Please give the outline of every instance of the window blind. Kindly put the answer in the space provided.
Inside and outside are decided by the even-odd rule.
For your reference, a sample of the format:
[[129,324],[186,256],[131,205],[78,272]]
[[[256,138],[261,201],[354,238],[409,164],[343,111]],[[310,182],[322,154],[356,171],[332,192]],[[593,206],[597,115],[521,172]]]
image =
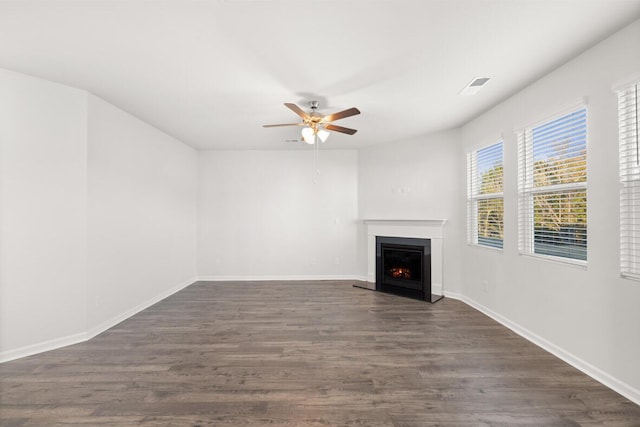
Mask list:
[[587,257],[587,115],[586,108],[581,108],[570,113],[557,117],[537,126],[528,128],[518,133],[519,191],[519,232],[518,243],[520,253],[585,261]]
[[620,193],[620,266],[622,275],[640,279],[640,177],[639,134],[638,129],[639,125],[638,108],[639,87],[640,81],[623,89],[618,92],[619,140],[619,168],[621,188]]
[[468,243],[484,246],[498,248],[503,248],[503,219],[504,215],[503,198],[503,142],[501,141],[487,147],[468,153],[467,157],[468,169],[467,173],[468,181],[467,202],[468,216],[467,239]]

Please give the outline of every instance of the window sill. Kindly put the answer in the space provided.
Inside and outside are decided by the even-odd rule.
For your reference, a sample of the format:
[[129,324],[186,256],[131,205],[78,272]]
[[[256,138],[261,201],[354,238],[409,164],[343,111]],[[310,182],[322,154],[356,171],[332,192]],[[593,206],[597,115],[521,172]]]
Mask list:
[[495,247],[487,246],[471,243],[467,243],[467,246],[470,247],[477,248],[483,250],[487,250],[491,252],[499,253],[503,253],[504,252],[504,248],[499,248]]
[[527,253],[519,252],[519,256],[520,255],[524,257],[542,260],[553,263],[567,266],[587,270],[587,261],[578,260],[566,258],[544,255]]
[[624,279],[636,281],[640,282],[640,276],[631,274],[629,273],[622,273],[621,272],[620,277]]

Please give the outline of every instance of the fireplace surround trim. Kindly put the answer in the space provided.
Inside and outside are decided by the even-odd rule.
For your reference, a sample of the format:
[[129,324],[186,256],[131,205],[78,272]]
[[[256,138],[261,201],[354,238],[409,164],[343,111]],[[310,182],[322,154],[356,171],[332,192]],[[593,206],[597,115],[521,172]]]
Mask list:
[[367,233],[367,280],[365,287],[376,290],[376,236],[393,237],[422,238],[431,239],[431,279],[432,293],[436,295],[443,295],[444,288],[443,273],[443,247],[445,219],[364,219],[363,222],[366,227]]

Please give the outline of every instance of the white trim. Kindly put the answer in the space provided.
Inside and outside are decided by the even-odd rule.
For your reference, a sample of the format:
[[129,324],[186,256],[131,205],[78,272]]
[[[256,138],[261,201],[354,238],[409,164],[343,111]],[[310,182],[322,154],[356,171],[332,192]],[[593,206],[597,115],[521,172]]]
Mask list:
[[85,331],[78,333],[63,337],[53,339],[25,346],[15,349],[11,349],[0,353],[0,363],[3,363],[41,353],[59,348],[83,342],[87,340]]
[[549,341],[515,322],[514,322],[472,299],[457,293],[445,292],[445,297],[459,300],[484,314],[536,345],[547,351],[609,388],[613,390],[640,406],[640,391],[632,386],[589,363],[559,346]]
[[199,276],[196,281],[213,281],[217,282],[222,281],[325,281],[330,280],[334,281],[349,280],[359,280],[366,281],[366,277],[357,275],[214,275],[210,276]]
[[518,255],[525,257],[541,260],[554,263],[587,270],[588,262],[585,260],[581,260],[564,257],[525,252],[519,251]]
[[618,80],[611,86],[611,91],[615,93],[627,89],[631,86],[640,81],[640,72],[639,72]]
[[86,331],[86,341],[113,327],[125,320],[144,310],[166,298],[172,295],[197,282],[197,278],[193,278],[165,291],[148,300],[97,325]]
[[455,292],[445,291],[444,294],[445,297],[448,298],[459,300],[464,302],[462,294]]
[[469,247],[478,248],[484,250],[488,250],[492,252],[500,253],[504,253],[504,247],[500,248],[486,245],[482,245],[475,243],[471,243],[467,242],[467,246]]
[[445,219],[362,219],[363,223],[369,225],[396,225],[396,223],[403,225],[417,225],[439,227],[444,227],[447,220]]
[[174,294],[199,281],[250,281],[289,280],[293,281],[310,280],[318,281],[323,280],[355,280],[366,282],[366,276],[352,275],[306,275],[304,276],[206,276],[193,278],[165,291],[146,301],[101,323],[82,332],[29,345],[15,349],[11,349],[0,353],[0,363],[6,362],[87,341],[127,319]]
[[633,273],[620,273],[620,277],[623,279],[631,280],[636,281],[640,281],[640,276],[632,274]]
[[579,182],[575,182],[560,184],[543,186],[535,187],[525,190],[529,194],[551,193],[564,192],[568,192],[574,190],[588,189],[587,188],[588,181],[583,181]]
[[6,362],[48,351],[87,341],[130,317],[172,295],[196,282],[197,278],[193,278],[159,294],[143,303],[93,327],[82,332],[29,345],[15,349],[11,349],[0,353],[0,363]]
[[[640,406],[640,390],[620,380],[534,333],[470,298],[456,292],[443,291],[445,297],[458,300],[481,312],[529,341],[535,344],[606,386],[619,393]],[[7,351],[0,353],[0,363],[6,362],[51,350],[86,341],[126,319],[177,292],[199,281],[216,280],[243,280],[236,276],[226,276],[234,278],[220,279],[225,276],[201,276],[182,283],[137,306],[87,331]],[[255,278],[252,280],[358,280],[366,283],[366,277],[355,275],[351,276],[243,276]],[[292,277],[306,277],[312,279],[296,279]],[[269,277],[269,279],[254,279],[257,277]],[[288,279],[274,279],[274,277],[285,277]]]
[[470,200],[475,200],[498,199],[502,199],[504,198],[504,194],[505,193],[502,192],[498,193],[486,193],[470,196]]
[[432,294],[441,295],[444,288],[444,246],[443,242],[444,238],[444,229],[447,219],[362,219],[366,226],[367,238],[367,279],[370,288],[372,282],[375,290],[376,276],[376,237],[380,236],[414,238],[427,238],[431,240],[431,282]]
[[433,295],[443,295],[443,284],[441,283],[432,283],[431,290]]
[[633,82],[627,84],[617,93],[618,103],[618,149],[619,153],[618,166],[618,172],[620,184],[619,201],[619,270],[621,277],[638,280],[640,273],[639,263],[640,259],[640,211],[638,207],[639,187],[638,188],[640,168],[638,164],[638,129],[639,121],[638,112],[640,108],[637,97],[640,83],[640,73]]
[[491,161],[491,170],[495,170],[496,164],[503,169],[500,177],[495,177],[489,182],[492,184],[499,184],[504,188],[504,139],[502,138],[488,145],[483,146],[467,153],[467,192],[466,208],[467,212],[466,225],[466,240],[468,245],[487,246],[491,246],[482,241],[481,237],[482,227],[480,219],[481,208],[484,203],[496,208],[501,205],[502,214],[500,220],[500,227],[502,230],[502,237],[493,239],[500,242],[501,249],[504,245],[504,190],[499,192],[487,193],[482,193],[483,178],[485,171],[480,171],[481,162]]
[[565,115],[569,114],[577,110],[588,106],[588,97],[585,96],[576,100],[560,105],[556,108],[550,109],[543,113],[536,115],[537,119],[532,120],[528,123],[515,125],[513,134],[524,132],[528,129],[534,128]]
[[[584,162],[588,165],[587,155],[589,130],[585,119],[584,128],[576,125],[582,120],[575,121],[576,117],[588,117],[588,111],[585,98],[584,102],[556,113],[537,124],[530,125],[516,133],[518,152],[518,248],[519,254],[546,260],[554,260],[558,262],[586,267],[588,260],[576,260],[560,255],[554,256],[535,254],[535,235],[536,195],[557,194],[563,197],[574,192],[584,192],[586,198],[588,193],[587,170],[583,182],[548,185],[537,188],[534,181],[535,169],[534,146],[536,142],[533,133],[536,127],[547,127],[557,120],[563,120],[563,126],[550,131],[543,141],[542,147],[546,149],[552,145],[550,136],[555,136],[557,132],[563,133],[567,126],[572,126],[580,131],[584,130],[585,146]],[[563,158],[564,150],[559,156]],[[579,116],[573,117],[578,112]],[[559,176],[565,176],[565,172]],[[588,233],[588,228],[584,230]]]
[[[504,140],[505,132],[501,131],[497,140],[495,137],[491,138],[476,138],[477,141],[484,141],[480,142],[470,145],[467,149],[467,154],[474,151],[478,151],[482,149],[498,143],[503,142],[504,144]],[[492,142],[485,142],[487,141],[494,141]],[[495,133],[492,134],[495,135]]]

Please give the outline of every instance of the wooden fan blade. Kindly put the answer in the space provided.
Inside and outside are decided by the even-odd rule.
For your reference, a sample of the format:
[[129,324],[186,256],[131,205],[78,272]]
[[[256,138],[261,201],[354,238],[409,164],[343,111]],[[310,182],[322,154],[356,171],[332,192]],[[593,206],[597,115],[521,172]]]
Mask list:
[[307,113],[295,104],[291,103],[285,103],[284,105],[298,115],[303,119],[305,119],[309,118],[309,117],[308,113]]
[[356,134],[357,130],[340,126],[329,124],[325,125],[324,128],[328,130],[347,134],[351,135]]
[[360,112],[357,108],[353,107],[342,111],[325,116],[324,119],[325,122],[329,122],[360,114]]
[[273,127],[292,126],[299,126],[305,124],[303,123],[289,123],[285,124],[277,124],[263,125],[263,127],[268,128]]

